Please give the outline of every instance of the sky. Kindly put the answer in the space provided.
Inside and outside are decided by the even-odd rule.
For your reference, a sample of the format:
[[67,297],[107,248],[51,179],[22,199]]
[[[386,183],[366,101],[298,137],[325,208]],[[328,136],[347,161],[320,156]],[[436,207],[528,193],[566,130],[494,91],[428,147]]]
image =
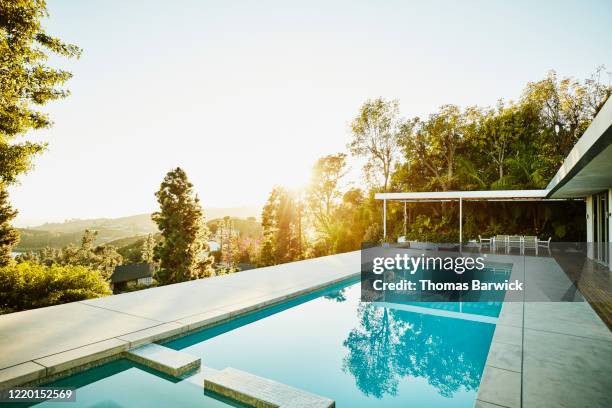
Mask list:
[[[516,99],[527,82],[542,79],[551,68],[563,76],[586,78],[602,63],[612,70],[612,2],[606,1],[299,1],[121,1],[101,0],[81,1],[47,0],[50,17],[43,22],[47,32],[84,48],[80,60],[50,59],[50,63],[75,74],[68,84],[72,96],[45,106],[55,126],[26,134],[25,139],[48,142],[48,151],[35,159],[35,168],[11,192],[13,206],[20,211],[15,225],[25,226],[74,218],[118,217],[157,210],[154,194],[167,171],[179,165],[186,171],[205,207],[262,206],[275,184],[295,188],[305,185],[316,158],[345,151],[351,135],[349,125],[364,100],[379,97],[399,100],[403,117],[426,116],[445,103],[488,106],[500,99]],[[352,179],[359,180],[360,162],[353,162]]]

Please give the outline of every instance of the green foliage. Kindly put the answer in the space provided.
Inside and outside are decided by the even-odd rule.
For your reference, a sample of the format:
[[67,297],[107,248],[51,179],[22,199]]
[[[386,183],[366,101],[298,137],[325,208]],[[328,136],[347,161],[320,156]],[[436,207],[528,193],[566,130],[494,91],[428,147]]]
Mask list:
[[11,260],[11,255],[12,249],[19,240],[19,234],[17,230],[11,226],[10,221],[17,215],[17,211],[13,210],[8,200],[8,194],[4,188],[0,187],[0,266],[6,266]]
[[49,266],[28,262],[22,262],[0,267],[0,313],[7,313],[76,301],[103,296],[110,295],[111,291],[108,284],[97,271],[84,266],[64,265],[53,264]]
[[307,190],[307,201],[309,213],[312,217],[318,241],[315,245],[320,248],[323,248],[328,253],[322,252],[326,255],[337,251],[337,242],[345,231],[342,231],[337,212],[339,210],[341,194],[340,187],[340,181],[347,171],[346,158],[346,154],[337,154],[323,157],[316,162],[313,168],[310,184]]
[[204,221],[204,216],[199,199],[193,192],[193,185],[189,181],[185,172],[179,167],[167,173],[156,195],[161,210],[152,214],[152,219],[157,225],[163,237],[155,247],[155,258],[160,264],[160,269],[157,274],[157,279],[162,285],[210,276],[214,273],[212,266],[213,258],[207,254],[209,250],[208,243],[209,231]]
[[12,246],[16,244],[19,236],[9,223],[17,213],[9,206],[6,188],[17,181],[18,176],[28,171],[32,165],[32,157],[44,150],[45,144],[28,142],[15,143],[14,139],[30,130],[48,127],[51,123],[48,116],[33,107],[45,104],[49,101],[63,98],[69,95],[68,91],[60,88],[71,76],[69,72],[53,68],[45,64],[49,52],[67,57],[79,57],[80,49],[74,45],[66,44],[56,38],[50,36],[42,30],[40,20],[47,15],[45,0],[12,0],[0,2],[0,192],[1,196],[0,213],[0,264],[6,264],[6,253],[10,254]]
[[65,266],[83,266],[97,271],[103,279],[109,280],[115,267],[123,262],[123,258],[112,245],[94,245],[97,235],[97,231],[86,230],[83,235],[79,246],[72,244],[60,249],[52,248],[46,248],[34,252],[30,251],[17,257],[17,262],[35,262],[50,266],[55,264]]
[[154,262],[154,248],[156,244],[155,240],[152,234],[148,234],[148,235],[144,240],[141,247],[140,261],[143,263],[148,263],[150,264]]
[[351,124],[353,137],[348,147],[352,155],[365,157],[367,161],[364,169],[370,181],[382,186],[383,191],[387,191],[390,176],[397,158],[398,148],[398,142],[402,134],[408,130],[409,122],[402,122],[399,116],[399,104],[397,100],[388,101],[380,98],[373,100],[369,100],[364,103],[357,116]]
[[[397,191],[430,191],[508,189],[543,189],[554,175],[564,159],[609,96],[611,88],[600,83],[599,76],[603,68],[599,68],[593,77],[583,81],[566,78],[559,81],[553,71],[542,81],[529,83],[519,101],[507,103],[500,101],[494,109],[473,107],[462,110],[452,105],[445,105],[425,119],[413,118],[398,141],[403,158],[392,174],[391,189]],[[485,205],[464,205],[466,221],[478,219],[478,226],[465,225],[464,232],[470,238],[495,232],[504,234],[521,233],[552,236],[558,239],[583,240],[583,228],[574,227],[583,224],[584,212],[571,203],[562,203],[566,211],[557,211],[557,223],[573,227],[565,228],[554,227],[538,208],[560,206],[548,203],[516,205],[500,210],[501,204],[489,203]],[[458,214],[457,206],[446,203],[409,204],[410,217],[408,237],[421,240],[446,241],[455,239]],[[389,208],[389,224],[392,229],[390,236],[403,235],[403,231],[398,230],[403,214],[395,208]],[[478,213],[469,213],[478,207]]]
[[281,187],[275,187],[271,193],[267,202],[262,211],[263,241],[261,248],[259,265],[264,266],[288,262],[304,258],[306,250],[303,225],[304,219],[304,204],[299,196]]

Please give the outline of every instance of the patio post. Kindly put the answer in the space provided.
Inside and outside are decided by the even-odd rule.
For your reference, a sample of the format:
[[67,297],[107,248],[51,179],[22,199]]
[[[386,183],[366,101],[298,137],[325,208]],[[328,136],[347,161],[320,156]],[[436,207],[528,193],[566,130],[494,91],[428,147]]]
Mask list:
[[460,196],[459,201],[459,243],[462,244],[462,199]]
[[406,236],[407,230],[407,203],[408,202],[404,201],[404,237]]
[[387,233],[386,222],[386,199],[383,199],[383,238],[385,242],[386,240]]

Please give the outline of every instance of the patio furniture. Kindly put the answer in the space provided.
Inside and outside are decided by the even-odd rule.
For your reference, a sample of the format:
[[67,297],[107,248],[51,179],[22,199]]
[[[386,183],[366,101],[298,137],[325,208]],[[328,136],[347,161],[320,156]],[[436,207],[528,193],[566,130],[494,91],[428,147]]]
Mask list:
[[493,243],[494,247],[500,246],[507,246],[508,238],[508,236],[506,235],[498,235],[493,239]]
[[523,248],[526,249],[533,249],[537,251],[538,240],[536,236],[524,236],[523,239]]
[[399,236],[397,242],[400,243],[406,243],[407,241],[406,242],[406,237],[404,236]]
[[507,245],[508,249],[513,248],[518,248],[522,249],[523,245],[523,236],[514,235],[513,236],[509,236],[507,240]]
[[490,247],[494,238],[482,238],[481,235],[478,235],[479,240],[479,244],[482,246],[483,245],[487,245]]
[[542,247],[550,248],[551,237],[550,236],[548,240],[541,240],[537,239],[537,246]]

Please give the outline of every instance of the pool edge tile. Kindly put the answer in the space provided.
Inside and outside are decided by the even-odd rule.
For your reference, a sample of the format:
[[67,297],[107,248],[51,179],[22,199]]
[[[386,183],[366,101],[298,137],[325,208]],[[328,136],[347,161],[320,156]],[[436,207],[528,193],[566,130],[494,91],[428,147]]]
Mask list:
[[138,331],[115,337],[118,339],[129,343],[129,348],[133,348],[160,340],[180,334],[188,330],[188,326],[187,325],[175,322],[169,322]]
[[116,355],[128,349],[130,344],[123,340],[112,338],[96,343],[44,357],[34,360],[34,362],[47,368],[46,374],[47,376],[88,364],[98,360]]
[[25,383],[37,380],[46,376],[47,371],[46,367],[32,361],[16,364],[15,366],[7,367],[0,370],[0,390],[4,390]]

